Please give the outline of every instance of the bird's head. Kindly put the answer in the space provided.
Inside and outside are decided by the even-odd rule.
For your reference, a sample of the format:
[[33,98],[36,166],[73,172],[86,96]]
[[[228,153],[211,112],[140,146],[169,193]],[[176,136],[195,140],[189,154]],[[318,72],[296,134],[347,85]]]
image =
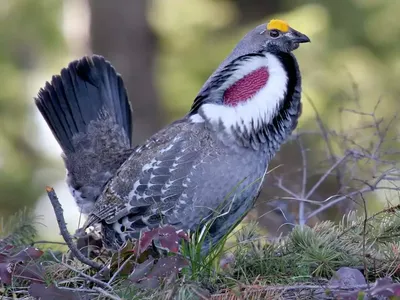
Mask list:
[[[301,78],[296,59],[291,52],[298,48],[300,43],[310,42],[309,38],[304,34],[292,28],[285,22],[281,20],[272,20],[267,24],[259,25],[244,36],[229,55],[209,78],[203,86],[193,104],[190,113],[192,122],[206,122],[216,130],[223,131],[239,139],[242,144],[251,145],[255,148],[266,141],[268,133],[265,128],[271,128],[271,123],[281,128],[284,123],[290,133],[296,126],[301,107],[300,101],[301,83]],[[280,135],[287,136],[286,131]]]
[[[300,43],[307,43],[311,40],[304,34],[292,28],[285,22],[281,20],[271,20],[267,25],[264,31],[262,31],[259,35],[264,36],[260,39],[261,41],[261,46],[268,50],[270,48],[275,47],[279,50],[285,52],[290,52],[298,48]],[[262,39],[265,39],[265,42],[263,43]]]
[[255,28],[246,34],[243,38],[237,45],[231,54],[228,58],[251,53],[256,53],[262,51],[281,51],[287,53],[297,49],[300,43],[306,43],[310,42],[309,37],[289,26],[289,24],[283,20],[273,19],[269,23],[260,25]]

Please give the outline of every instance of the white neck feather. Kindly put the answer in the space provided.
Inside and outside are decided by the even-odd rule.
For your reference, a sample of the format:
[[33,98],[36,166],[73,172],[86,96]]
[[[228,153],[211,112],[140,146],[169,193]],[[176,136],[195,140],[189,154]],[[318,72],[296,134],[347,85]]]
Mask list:
[[207,103],[202,105],[199,110],[199,114],[193,115],[191,118],[192,122],[204,122],[206,120],[212,125],[217,126],[222,123],[229,134],[232,128],[236,128],[243,132],[249,132],[255,127],[257,128],[272,121],[276,114],[280,104],[284,99],[287,90],[288,76],[282,64],[276,56],[267,52],[263,57],[257,56],[243,62],[233,74],[229,78],[211,97],[223,97],[224,91],[245,76],[262,67],[267,67],[269,74],[269,78],[265,86],[260,89],[255,95],[235,106],[231,106],[211,103]]

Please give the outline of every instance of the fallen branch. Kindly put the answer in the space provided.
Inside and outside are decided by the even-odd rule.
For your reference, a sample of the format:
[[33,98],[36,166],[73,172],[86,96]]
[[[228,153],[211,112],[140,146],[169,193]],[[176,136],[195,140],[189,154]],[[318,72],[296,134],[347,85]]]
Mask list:
[[62,236],[68,247],[74,256],[81,262],[97,270],[102,270],[102,265],[99,264],[89,259],[82,254],[77,247],[73,241],[71,236],[68,231],[64,217],[62,207],[54,190],[52,187],[46,187],[46,191],[53,207],[59,228]]

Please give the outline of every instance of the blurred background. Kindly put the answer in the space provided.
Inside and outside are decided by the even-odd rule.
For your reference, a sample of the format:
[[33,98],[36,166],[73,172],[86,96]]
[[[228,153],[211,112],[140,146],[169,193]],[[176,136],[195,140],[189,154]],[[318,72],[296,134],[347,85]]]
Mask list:
[[[33,209],[42,217],[41,236],[57,239],[58,231],[52,209],[44,193],[45,185],[54,186],[63,206],[70,231],[77,228],[79,216],[77,208],[64,183],[65,172],[60,155],[61,151],[32,101],[40,88],[72,60],[91,53],[103,55],[112,63],[124,79],[134,111],[134,140],[139,143],[166,124],[186,113],[202,84],[248,30],[273,18],[285,19],[292,27],[310,36],[312,43],[301,46],[296,52],[303,78],[304,104],[299,130],[305,132],[319,130],[315,108],[326,127],[333,132],[355,128],[364,122],[362,114],[342,115],[340,108],[345,107],[371,113],[387,121],[398,107],[400,88],[400,23],[398,19],[400,11],[400,1],[376,0],[337,0],[333,1],[293,0],[270,1],[260,0],[117,0],[63,0],[0,0],[0,216],[6,217],[25,206]],[[247,218],[259,221],[261,228],[273,234],[288,227],[281,224],[297,222],[298,201],[286,201],[287,194],[278,183],[283,183],[293,191],[302,187],[300,167],[305,163],[302,150],[307,149],[308,156],[307,189],[317,182],[326,169],[316,162],[326,161],[326,146],[320,134],[286,144],[274,160],[273,166],[281,166],[269,174],[257,205]],[[344,189],[333,176],[328,176],[315,192],[312,200],[322,201]],[[308,221],[311,223],[323,218],[340,219],[342,215],[357,206],[354,201],[343,201],[331,211]],[[371,197],[369,209],[377,209],[388,201],[387,194],[374,193]],[[392,134],[388,147],[397,150],[398,121],[394,120],[389,129]],[[371,130],[368,134],[356,134],[353,138],[368,144],[374,135]],[[380,98],[379,110],[374,109]],[[340,146],[332,150],[341,153]],[[349,182],[345,188],[353,189]]]

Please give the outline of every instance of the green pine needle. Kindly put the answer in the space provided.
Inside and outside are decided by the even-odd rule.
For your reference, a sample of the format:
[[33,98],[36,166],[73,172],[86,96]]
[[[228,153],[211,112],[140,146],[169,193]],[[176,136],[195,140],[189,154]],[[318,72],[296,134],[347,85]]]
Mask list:
[[34,240],[35,236],[37,235],[37,231],[35,227],[38,217],[30,209],[24,208],[19,211],[5,220],[2,218],[0,218],[0,246],[12,245],[15,246],[25,246],[31,244]]

